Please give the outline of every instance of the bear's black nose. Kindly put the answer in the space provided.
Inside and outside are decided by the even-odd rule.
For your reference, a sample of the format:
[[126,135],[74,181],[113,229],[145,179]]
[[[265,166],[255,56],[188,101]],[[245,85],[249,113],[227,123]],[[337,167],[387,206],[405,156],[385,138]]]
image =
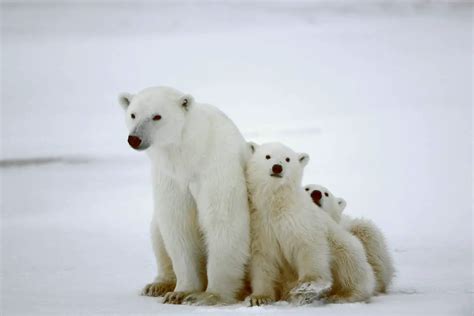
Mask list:
[[279,164],[275,164],[274,166],[273,164],[272,171],[275,174],[280,174],[283,170],[282,166]]
[[131,147],[135,149],[138,149],[142,141],[141,140],[139,137],[130,135],[128,138],[128,142]]
[[318,190],[314,190],[311,194],[311,199],[312,197],[313,202],[319,205],[320,205],[320,201],[322,197],[322,192]]

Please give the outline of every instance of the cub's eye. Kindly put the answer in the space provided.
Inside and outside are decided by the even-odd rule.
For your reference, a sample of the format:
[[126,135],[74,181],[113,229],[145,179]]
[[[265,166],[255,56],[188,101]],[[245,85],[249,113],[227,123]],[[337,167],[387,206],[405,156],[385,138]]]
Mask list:
[[132,119],[135,119],[136,115],[135,117],[135,114],[132,113],[131,116]]
[[309,188],[306,188],[305,191],[309,191]]
[[290,162],[290,158],[287,157],[285,160],[287,160],[285,161],[289,163]]
[[161,115],[155,115],[153,118],[154,121],[162,120],[160,119],[162,118]]
[[272,157],[270,155],[266,155],[265,159],[266,158],[268,160]]
[[327,198],[328,196],[330,195],[326,192],[324,193]]

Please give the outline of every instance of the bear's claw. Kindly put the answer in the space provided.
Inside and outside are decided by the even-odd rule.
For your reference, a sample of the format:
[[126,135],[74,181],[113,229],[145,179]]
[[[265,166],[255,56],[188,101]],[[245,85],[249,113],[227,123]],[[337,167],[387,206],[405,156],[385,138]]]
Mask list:
[[142,289],[141,295],[145,296],[156,297],[162,296],[169,292],[173,291],[175,287],[175,282],[169,281],[171,282],[154,282],[146,285],[143,290]]
[[194,293],[189,295],[183,300],[183,304],[190,305],[215,305],[223,303],[221,297],[215,294],[207,292],[201,292],[199,293]]
[[164,297],[163,304],[182,304],[183,301],[185,297],[189,295],[189,292],[167,292]]
[[269,296],[262,295],[258,295],[254,296],[252,295],[249,300],[249,303],[251,307],[256,306],[260,306],[267,305],[275,301]]

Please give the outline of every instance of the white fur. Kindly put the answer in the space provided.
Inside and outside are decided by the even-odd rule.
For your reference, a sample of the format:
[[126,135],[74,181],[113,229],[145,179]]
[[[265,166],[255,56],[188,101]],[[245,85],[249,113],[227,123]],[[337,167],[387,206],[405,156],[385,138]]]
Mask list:
[[[215,107],[195,102],[192,97],[168,87],[156,87],[143,90],[135,95],[124,94],[119,97],[120,103],[126,110],[126,121],[131,135],[142,138],[140,149],[146,150],[152,164],[152,171],[155,208],[151,226],[153,246],[158,266],[158,274],[154,283],[144,290],[144,294],[156,296],[165,294],[167,288],[162,285],[177,282],[173,292],[165,295],[165,302],[178,303],[185,302],[195,304],[212,304],[220,302],[233,302],[243,283],[244,273],[249,254],[249,213],[244,168],[249,152],[246,142],[233,122]],[[151,118],[159,114],[162,119],[155,121]]]
[[359,218],[354,219],[346,215],[342,215],[347,203],[344,199],[336,197],[326,188],[320,185],[311,184],[304,187],[305,191],[310,195],[316,190],[322,192],[322,197],[318,204],[326,212],[338,223],[339,223],[347,230],[357,237],[362,243],[365,249],[368,260],[374,270],[376,281],[375,293],[385,293],[392,281],[394,274],[394,269],[393,262],[387,247],[384,235],[378,227],[370,220]]
[[[253,154],[247,165],[247,180],[251,210],[251,248],[250,277],[253,291],[250,301],[252,305],[264,304],[280,298],[292,300],[294,295],[304,292],[309,297],[317,298],[326,293],[314,293],[315,289],[322,291],[332,285],[328,299],[335,301],[358,301],[368,299],[373,291],[374,282],[373,273],[366,260],[363,248],[359,241],[340,227],[325,212],[316,209],[301,187],[303,169],[309,159],[308,155],[296,153],[284,145],[277,143],[270,143],[259,146],[250,142]],[[276,164],[282,165],[281,177],[276,177],[272,167]]]

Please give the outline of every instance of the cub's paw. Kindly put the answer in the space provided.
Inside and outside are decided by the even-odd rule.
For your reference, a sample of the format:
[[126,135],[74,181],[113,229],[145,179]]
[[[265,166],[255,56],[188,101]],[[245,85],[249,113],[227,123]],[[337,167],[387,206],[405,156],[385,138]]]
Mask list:
[[189,292],[167,292],[164,297],[163,304],[182,304],[184,298],[190,294]]
[[154,282],[146,285],[143,290],[142,289],[141,295],[146,296],[157,297],[162,296],[169,292],[173,291],[175,287],[176,283],[171,281],[169,282]]
[[324,282],[308,281],[306,282],[301,282],[290,291],[290,294],[308,294],[306,293],[316,294],[320,296],[329,291],[331,287],[331,283],[329,282]]
[[320,298],[321,297],[314,293],[308,293],[290,294],[288,298],[288,302],[294,305],[302,305],[311,304],[320,299]]
[[219,295],[207,292],[200,292],[196,293],[193,293],[185,297],[184,301],[183,299],[183,304],[190,305],[195,305],[199,306],[206,305],[215,305],[228,303],[223,301],[221,297]]
[[274,302],[274,301],[270,296],[262,295],[251,295],[249,298],[249,305],[250,307],[257,306],[261,306],[270,304]]
[[289,300],[292,304],[301,305],[313,303],[314,301],[318,300],[323,296],[329,291],[331,287],[331,283],[318,282],[312,281],[302,282],[290,291]]

